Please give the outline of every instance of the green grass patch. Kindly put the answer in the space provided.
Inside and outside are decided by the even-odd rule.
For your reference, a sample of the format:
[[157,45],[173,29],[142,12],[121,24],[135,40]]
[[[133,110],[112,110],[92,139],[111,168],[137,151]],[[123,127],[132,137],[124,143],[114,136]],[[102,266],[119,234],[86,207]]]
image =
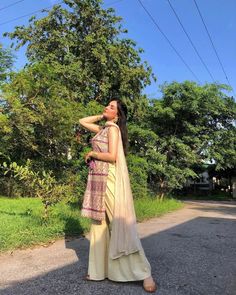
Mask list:
[[[48,242],[59,238],[66,237],[79,236],[89,231],[90,225],[90,220],[86,218],[81,217],[80,212],[80,208],[75,204],[70,205],[63,202],[61,202],[51,207],[49,213],[50,216],[46,222],[43,216],[44,216],[44,208],[41,200],[34,198],[23,198],[13,199],[2,197],[0,197],[0,252],[20,248],[24,248],[35,245]],[[183,206],[181,202],[173,199],[168,199],[161,202],[150,198],[135,200],[135,205],[137,220],[141,221],[152,217],[159,216],[163,214],[177,209]]]
[[40,243],[44,243],[63,237],[78,236],[89,230],[90,224],[89,219],[81,217],[79,207],[69,205],[61,202],[51,207],[49,213],[50,217],[46,222],[44,218],[44,208],[41,200],[34,198],[27,198],[11,199],[0,197],[0,251],[3,251],[35,245]]
[[200,193],[196,194],[192,193],[176,196],[177,199],[182,200],[197,200],[222,201],[228,201],[235,200],[232,195],[232,194],[222,191],[212,191],[214,192],[210,192]]
[[138,223],[139,222],[143,221],[151,217],[157,217],[169,212],[182,208],[184,206],[183,203],[177,200],[172,198],[165,199],[162,201],[157,200],[159,199],[148,198],[142,199],[135,200],[135,209]]

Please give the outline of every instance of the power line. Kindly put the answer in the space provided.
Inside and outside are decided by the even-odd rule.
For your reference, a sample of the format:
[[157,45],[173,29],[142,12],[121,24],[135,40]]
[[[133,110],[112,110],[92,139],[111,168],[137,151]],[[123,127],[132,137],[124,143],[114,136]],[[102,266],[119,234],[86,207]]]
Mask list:
[[223,72],[224,72],[226,80],[227,80],[229,86],[231,87],[234,94],[235,95],[233,88],[231,85],[226,73],[226,72],[220,59],[216,49],[215,47],[212,39],[208,29],[202,15],[200,10],[197,4],[196,0],[193,0],[194,2],[200,17],[204,26],[210,41],[213,49],[216,55]]
[[175,52],[184,64],[192,74],[199,83],[200,83],[199,79],[198,78],[188,65],[185,61],[184,59],[174,46],[172,43],[157,23],[156,21],[151,14],[146,8],[143,4],[141,0],[138,0],[138,1],[144,10],[152,21],[159,31],[167,41],[171,47]]
[[209,69],[204,61],[200,55],[197,49],[192,40],[187,32],[178,15],[176,11],[172,5],[170,1],[171,0],[167,0],[167,1],[169,4],[169,5],[174,13],[176,17],[184,32],[192,46],[202,63],[208,73],[211,77],[213,81],[214,83],[215,81],[213,80],[215,80]]
[[24,0],[21,0],[17,1],[8,5],[1,8],[0,7],[0,11],[1,11],[8,8],[13,6],[21,2],[26,1]]
[[36,13],[41,12],[46,9],[48,9],[54,6],[54,5],[58,5],[63,3],[65,1],[61,1],[61,2],[53,4],[53,5],[43,8],[39,10],[34,11],[28,14],[23,15],[18,17],[2,23],[0,23],[0,26],[13,22],[20,19],[24,18],[28,16],[30,16]]

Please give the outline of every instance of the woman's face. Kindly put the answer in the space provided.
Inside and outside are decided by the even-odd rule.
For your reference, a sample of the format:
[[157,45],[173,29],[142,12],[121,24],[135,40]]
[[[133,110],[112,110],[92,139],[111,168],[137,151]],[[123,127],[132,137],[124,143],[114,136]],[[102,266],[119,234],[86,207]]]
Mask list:
[[111,101],[105,108],[103,112],[104,117],[108,120],[112,120],[116,118],[118,113],[117,105],[117,101]]

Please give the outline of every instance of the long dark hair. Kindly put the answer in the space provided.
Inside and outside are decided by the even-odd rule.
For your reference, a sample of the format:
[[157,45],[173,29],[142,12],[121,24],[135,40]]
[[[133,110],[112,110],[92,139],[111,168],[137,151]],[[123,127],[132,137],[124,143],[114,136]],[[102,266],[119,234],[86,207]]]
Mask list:
[[128,150],[128,132],[127,127],[126,125],[128,112],[126,104],[121,100],[118,98],[114,98],[109,100],[108,104],[112,101],[116,101],[117,103],[118,117],[118,121],[115,123],[119,126],[121,133],[122,140],[124,152],[125,156],[127,156]]

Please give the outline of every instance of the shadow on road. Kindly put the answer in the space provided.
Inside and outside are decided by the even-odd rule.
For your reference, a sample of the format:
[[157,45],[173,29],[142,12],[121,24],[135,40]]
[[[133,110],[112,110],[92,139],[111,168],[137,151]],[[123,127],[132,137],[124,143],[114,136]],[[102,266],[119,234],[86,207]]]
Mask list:
[[[142,239],[142,244],[147,257],[151,263],[153,275],[159,285],[158,295],[236,295],[236,220],[228,218],[217,218],[199,217],[189,221]],[[75,251],[78,258],[77,262],[25,281],[16,282],[10,286],[4,288],[0,288],[0,294],[9,295],[74,295],[82,294],[80,295],[92,294],[96,295],[125,294],[131,295],[146,294],[142,289],[141,284],[137,282],[127,283],[117,283],[106,280],[102,282],[89,282],[82,280],[87,271],[89,241],[85,238],[81,238],[68,241],[66,241],[66,247]],[[235,214],[235,208],[225,208],[221,206],[219,209],[226,214]],[[206,210],[212,210],[207,207]]]
[[190,209],[193,209],[208,212],[213,212],[220,213],[225,216],[226,215],[235,215],[236,217],[236,202],[217,202],[217,206],[215,206],[214,202],[210,202],[205,201],[201,202],[200,203],[200,204],[202,203],[204,204],[204,208],[202,205],[199,205],[196,203],[196,206],[194,206]]

